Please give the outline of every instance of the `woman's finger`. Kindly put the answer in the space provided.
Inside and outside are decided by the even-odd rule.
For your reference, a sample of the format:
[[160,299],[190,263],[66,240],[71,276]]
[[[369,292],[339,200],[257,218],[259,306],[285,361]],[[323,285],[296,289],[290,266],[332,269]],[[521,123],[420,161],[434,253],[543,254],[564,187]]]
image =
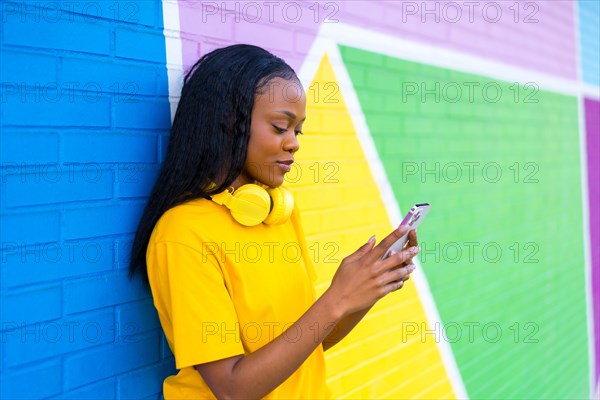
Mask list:
[[404,286],[404,282],[410,279],[410,275],[416,267],[415,265],[411,263],[404,267],[387,272],[389,281],[385,286],[384,292],[389,293],[398,290]]
[[401,268],[397,268],[389,271],[382,275],[382,282],[386,285],[398,281],[403,281],[407,279],[415,268],[415,264],[410,264]]
[[410,227],[406,226],[400,226],[393,231],[381,241],[378,245],[374,247],[372,251],[368,253],[369,261],[373,262],[381,258],[386,251],[399,239],[401,238],[409,232]]
[[416,230],[411,230],[408,235],[408,238],[407,247],[411,247],[418,246],[418,242]]
[[420,251],[420,247],[410,247],[400,252],[391,251],[386,259],[382,261],[382,269],[385,270],[396,268],[399,266],[403,266],[408,265],[412,263],[412,258],[416,256]]
[[351,262],[363,256],[369,252],[373,247],[376,241],[376,237],[374,234],[368,241],[359,248],[356,251],[345,258],[347,262]]
[[400,281],[394,281],[390,283],[384,288],[384,292],[387,294],[398,290],[402,288],[404,284],[404,281],[402,280],[398,280]]

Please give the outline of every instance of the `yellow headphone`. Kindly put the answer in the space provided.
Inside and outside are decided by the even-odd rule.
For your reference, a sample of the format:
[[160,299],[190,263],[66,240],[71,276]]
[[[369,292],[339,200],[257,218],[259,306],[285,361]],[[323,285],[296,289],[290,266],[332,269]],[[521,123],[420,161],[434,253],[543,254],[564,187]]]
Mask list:
[[211,196],[212,200],[216,203],[227,207],[236,221],[245,226],[254,226],[261,223],[270,224],[278,224],[286,222],[291,215],[294,207],[294,199],[292,195],[288,190],[281,187],[276,188],[264,187],[254,184],[247,184],[240,187],[236,190],[226,190],[218,194]]

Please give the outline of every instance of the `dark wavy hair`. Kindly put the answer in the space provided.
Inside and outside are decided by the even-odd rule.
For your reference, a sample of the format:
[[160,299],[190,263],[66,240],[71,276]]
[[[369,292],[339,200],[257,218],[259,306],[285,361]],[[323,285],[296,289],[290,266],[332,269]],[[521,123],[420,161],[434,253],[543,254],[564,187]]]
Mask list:
[[[193,199],[210,196],[228,188],[241,173],[246,158],[250,132],[251,116],[256,94],[261,94],[272,79],[279,78],[299,81],[295,71],[282,59],[257,46],[238,44],[215,50],[202,56],[186,73],[180,99],[171,129],[167,154],[139,224],[132,247],[129,270],[130,278],[139,272],[146,284],[148,281],[146,255],[149,240],[155,225],[164,212],[177,205]],[[218,186],[209,189],[209,184],[214,181]]]

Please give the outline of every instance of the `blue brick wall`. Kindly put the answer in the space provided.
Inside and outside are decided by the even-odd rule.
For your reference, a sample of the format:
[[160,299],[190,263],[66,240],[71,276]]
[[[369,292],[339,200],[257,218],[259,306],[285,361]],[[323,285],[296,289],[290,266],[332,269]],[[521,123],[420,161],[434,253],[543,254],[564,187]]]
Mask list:
[[110,399],[157,398],[165,376],[174,372],[173,358],[164,339],[149,293],[138,280],[130,281],[127,276],[128,260],[133,234],[158,170],[170,125],[162,3],[156,0],[72,2],[49,1],[1,2],[0,61],[0,185],[0,301],[1,321],[0,398]]
[[579,29],[580,45],[581,79],[586,83],[597,86],[600,85],[600,51],[600,26],[599,22],[600,8],[600,2],[593,0],[578,0],[578,7]]

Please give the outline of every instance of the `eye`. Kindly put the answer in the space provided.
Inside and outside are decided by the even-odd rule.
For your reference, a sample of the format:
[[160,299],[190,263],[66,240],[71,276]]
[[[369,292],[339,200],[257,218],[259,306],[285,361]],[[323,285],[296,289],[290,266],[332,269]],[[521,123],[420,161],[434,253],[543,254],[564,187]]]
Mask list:
[[275,130],[279,133],[282,134],[286,132],[288,130],[285,128],[280,128],[275,125],[272,125]]
[[301,135],[304,133],[300,131],[295,131],[296,137],[297,135]]

